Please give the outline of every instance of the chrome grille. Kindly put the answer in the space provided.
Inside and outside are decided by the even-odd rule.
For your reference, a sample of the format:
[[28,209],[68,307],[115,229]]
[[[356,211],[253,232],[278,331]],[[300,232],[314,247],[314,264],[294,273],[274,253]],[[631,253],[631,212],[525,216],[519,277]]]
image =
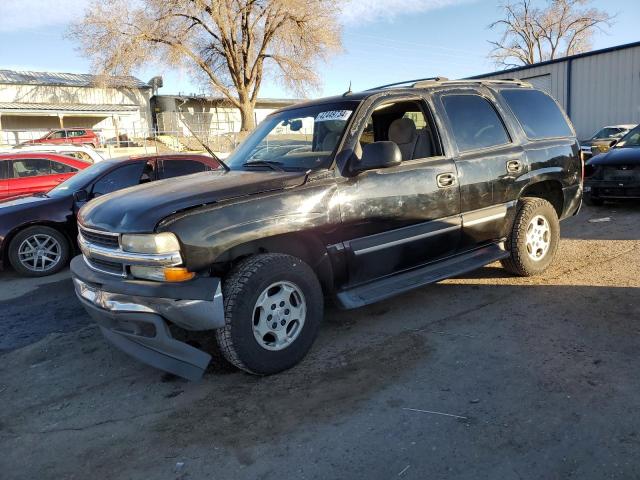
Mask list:
[[90,267],[101,272],[120,276],[124,276],[126,273],[123,263],[112,262],[94,258],[89,259],[85,257],[85,261],[86,260]]
[[115,249],[119,248],[119,235],[114,233],[106,232],[102,232],[94,230],[83,228],[85,227],[79,227],[80,234],[83,236],[86,241],[92,244]]

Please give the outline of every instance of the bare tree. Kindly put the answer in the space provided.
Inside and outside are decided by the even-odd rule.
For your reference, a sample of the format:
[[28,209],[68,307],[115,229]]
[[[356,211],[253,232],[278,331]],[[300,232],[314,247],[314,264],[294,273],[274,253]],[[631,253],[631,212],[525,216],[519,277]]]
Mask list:
[[173,67],[186,67],[216,91],[224,95],[241,113],[243,132],[254,128],[254,109],[265,75],[271,75],[297,94],[302,94],[319,85],[319,78],[315,71],[316,63],[341,49],[341,30],[338,20],[339,0],[136,0],[92,0],[83,18],[71,27],[70,36],[78,41],[82,52],[91,59],[97,73],[125,75],[148,62],[157,62]]
[[591,47],[591,38],[595,32],[611,25],[614,17],[608,13],[589,6],[591,0],[547,0],[544,8],[536,7],[531,0],[520,0],[512,2],[508,2],[501,5],[504,14],[503,18],[491,24],[488,28],[501,30],[501,40],[488,42],[493,46],[490,56],[498,66],[506,68],[527,65],[588,51]]

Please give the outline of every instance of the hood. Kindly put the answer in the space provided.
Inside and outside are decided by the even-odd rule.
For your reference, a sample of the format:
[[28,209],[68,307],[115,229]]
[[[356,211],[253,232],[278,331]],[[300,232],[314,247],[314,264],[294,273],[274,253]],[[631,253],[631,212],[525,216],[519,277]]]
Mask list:
[[199,206],[233,198],[293,187],[305,183],[306,172],[244,171],[230,171],[216,170],[208,172],[189,175],[145,184],[129,188],[96,198],[83,207],[78,214],[78,221],[86,227],[121,233],[152,232],[161,220],[176,212]]
[[615,148],[610,150],[606,153],[598,155],[587,161],[587,165],[593,166],[612,165],[635,164],[640,164],[640,148],[633,148]]
[[22,195],[0,200],[0,215],[4,213],[21,211],[32,208],[38,208],[59,199],[55,199],[41,195]]

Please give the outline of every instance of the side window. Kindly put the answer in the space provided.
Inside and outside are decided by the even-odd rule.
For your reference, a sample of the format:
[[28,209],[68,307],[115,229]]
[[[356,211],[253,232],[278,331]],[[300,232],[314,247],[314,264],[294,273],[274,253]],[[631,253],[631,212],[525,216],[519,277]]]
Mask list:
[[374,142],[383,141],[392,141],[398,146],[402,154],[403,161],[426,158],[439,154],[435,139],[432,123],[426,116],[421,102],[415,101],[402,101],[394,103],[384,103],[376,107],[369,117],[359,140],[361,147]]
[[94,196],[107,194],[118,190],[140,184],[143,168],[146,164],[142,161],[137,163],[129,164],[120,167],[106,174],[94,184],[92,192]]
[[194,160],[180,159],[166,159],[162,161],[162,168],[160,176],[161,179],[166,179],[201,172],[208,170],[207,166],[200,162]]
[[21,159],[12,161],[12,178],[20,178],[44,176],[53,174],[50,160],[44,159]]
[[80,160],[92,163],[92,159],[90,155],[85,152],[81,151],[73,151],[71,152],[60,152],[60,154],[66,156],[74,158]]
[[77,169],[68,165],[59,162],[53,161],[51,161],[51,169],[53,173],[57,174],[61,174],[72,173],[77,172]]
[[460,152],[486,148],[502,145],[509,143],[510,139],[502,121],[492,104],[486,99],[479,95],[467,94],[447,95],[443,97],[443,104],[451,125],[453,136]]
[[8,178],[8,174],[7,172],[8,166],[10,163],[10,161],[0,161],[0,180],[4,180]]
[[501,94],[521,124],[528,138],[533,139],[552,138],[556,137],[573,136],[573,133],[566,120],[555,101],[549,96],[541,91],[528,89],[501,90]]
[[83,130],[73,130],[68,132],[68,136],[71,137],[80,137],[85,135],[85,131]]
[[58,139],[62,138],[66,138],[66,132],[64,131],[55,131],[51,133],[47,138]]

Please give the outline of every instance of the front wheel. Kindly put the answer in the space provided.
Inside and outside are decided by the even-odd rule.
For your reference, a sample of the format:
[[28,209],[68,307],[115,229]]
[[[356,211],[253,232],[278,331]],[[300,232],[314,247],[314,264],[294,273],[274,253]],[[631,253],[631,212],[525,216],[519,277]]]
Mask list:
[[512,231],[507,241],[507,248],[511,255],[502,261],[503,267],[514,274],[527,277],[541,274],[549,267],[553,260],[558,246],[560,234],[560,226],[555,208],[547,201],[541,198],[527,197],[521,198]]
[[262,375],[272,374],[288,369],[300,362],[309,350],[317,334],[323,315],[323,294],[318,280],[312,269],[298,258],[282,254],[259,254],[241,261],[223,282],[223,294],[225,309],[225,327],[216,331],[217,342],[225,358],[235,366],[250,373]]
[[10,241],[8,252],[8,257],[11,264],[17,273],[25,276],[38,277],[50,275],[60,271],[68,262],[70,254],[70,244],[64,235],[55,229],[45,226],[32,226],[21,231]]

